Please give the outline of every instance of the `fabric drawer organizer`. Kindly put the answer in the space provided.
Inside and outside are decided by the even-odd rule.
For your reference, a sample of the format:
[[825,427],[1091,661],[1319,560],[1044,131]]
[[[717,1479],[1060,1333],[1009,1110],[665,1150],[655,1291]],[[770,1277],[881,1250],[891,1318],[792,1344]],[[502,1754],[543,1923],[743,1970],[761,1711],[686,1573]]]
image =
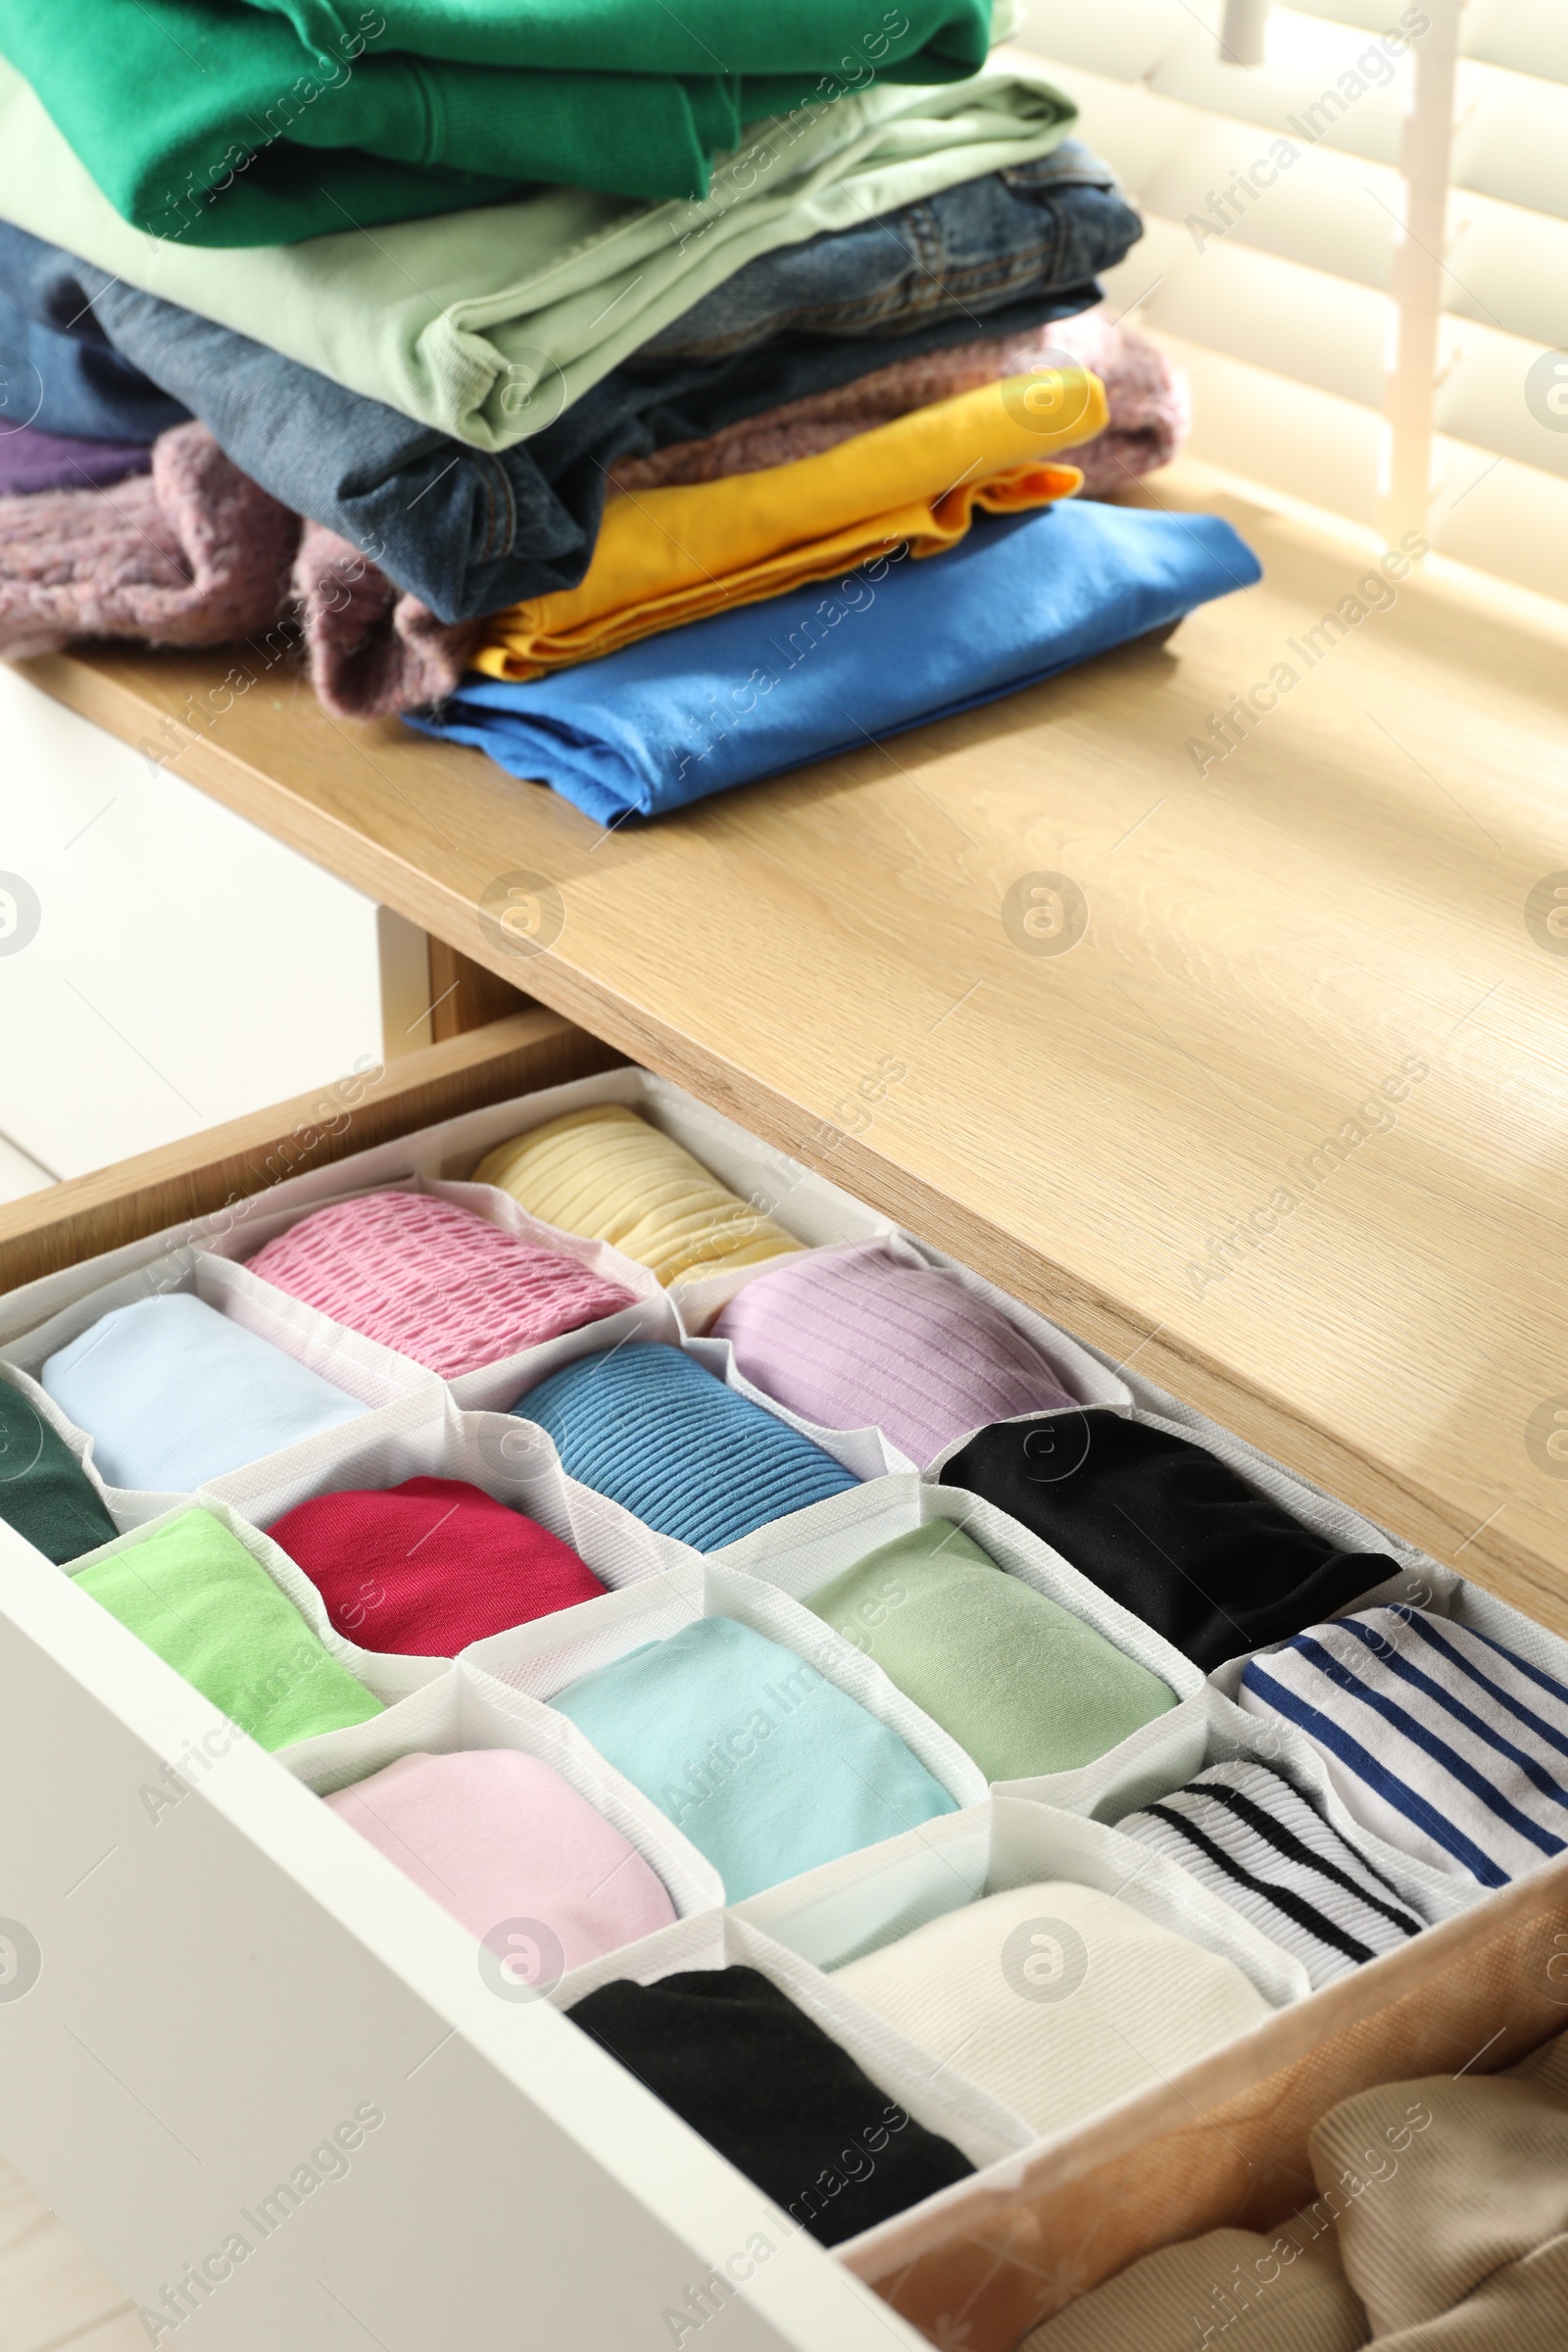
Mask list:
[[[1069,2182],[1097,2149],[1136,2144],[1136,2119],[1175,2075],[1239,2066],[1296,2019],[1325,2018],[1487,1909],[1516,1920],[1523,1887],[1497,1894],[1364,1802],[1332,1744],[1255,1699],[1280,1642],[1207,1672],[1018,1517],[944,1474],[975,1432],[956,1429],[940,1448],[883,1363],[897,1430],[819,1426],[747,1379],[739,1357],[803,1396],[783,1312],[747,1306],[771,1274],[808,1300],[837,1265],[932,1272],[1009,1335],[1010,1381],[1043,1380],[1041,1410],[994,1418],[1040,1434],[1055,1477],[1101,1416],[1199,1446],[1335,1555],[1368,1554],[1368,1580],[1335,1615],[1399,1606],[1511,1654],[1542,1690],[1568,1690],[1568,1644],[1333,1500],[659,1079],[619,1069],[456,1118],[274,1188],[192,1229],[129,1245],[0,1300],[0,1373],[8,1424],[29,1412],[82,1473],[84,1537],[67,1576],[126,1562],[199,1509],[298,1612],[302,1633],[369,1695],[367,1719],[275,1747],[280,1768],[324,1799],[412,1758],[505,1750],[555,1776],[662,1887],[669,1923],[575,1967],[538,1927],[528,1983],[558,2009],[625,2020],[666,1981],[675,2007],[716,1984],[736,1994],[722,2031],[765,2036],[780,1994],[911,2125],[908,2180],[935,2187],[900,2209],[885,2163],[882,2209],[845,2178],[778,2201],[931,2333],[944,2296],[967,2298],[964,2345],[1001,2352],[1086,2282],[1042,2272],[1028,2230],[1012,2258],[992,2225],[1030,2181]],[[251,1270],[317,1208],[389,1194],[467,1211],[501,1233],[573,1260],[610,1312],[445,1378]],[[316,1497],[442,1481],[520,1511],[575,1556],[603,1592],[440,1655],[374,1645],[386,1589],[371,1573],[331,1603],[268,1531]],[[705,1551],[573,1476],[527,1400],[553,1398],[653,1348],[668,1348],[829,1466],[824,1496]],[[850,1576],[868,1556],[914,1581],[960,1544],[1007,1580],[1004,1628],[1063,1628],[1112,1729],[1056,1768],[988,1779],[961,1741],[910,1694],[948,1712],[914,1610],[878,1648],[888,1586]],[[538,1126],[608,1109],[637,1111],[796,1247],[668,1281],[611,1244],[551,1227],[474,1170]],[[189,1465],[179,1488],[111,1484],[66,1405],[104,1410],[93,1327],[176,1302],[274,1350],[344,1400],[320,1426],[226,1419],[221,1396],[182,1452],[139,1396],[108,1458]],[[811,1788],[798,1752],[786,1837],[743,1784],[762,1746],[705,1719],[685,1753],[678,1723],[652,1761],[624,1751],[626,1667],[667,1643],[668,1689],[769,1693],[782,1759],[794,1711],[845,1787]],[[963,2007],[976,1968],[987,1978],[984,2003]]]

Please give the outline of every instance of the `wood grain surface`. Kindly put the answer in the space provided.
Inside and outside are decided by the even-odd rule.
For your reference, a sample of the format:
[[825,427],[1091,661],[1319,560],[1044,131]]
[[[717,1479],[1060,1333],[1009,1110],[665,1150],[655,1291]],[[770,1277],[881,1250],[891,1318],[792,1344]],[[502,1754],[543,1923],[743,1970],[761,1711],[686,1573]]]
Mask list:
[[[302,683],[248,657],[254,684],[220,689],[229,657],[61,656],[30,664],[35,681],[127,739],[166,751],[182,774],[509,980],[821,1168],[1052,1315],[1560,1629],[1568,1630],[1568,1285],[1563,1252],[1568,941],[1548,925],[1557,872],[1568,886],[1567,622],[1550,608],[1426,567],[1357,598],[1378,550],[1224,477],[1188,467],[1161,478],[1154,501],[1221,510],[1260,553],[1263,584],[1191,616],[1163,646],[1136,646],[996,706],[653,824],[607,834],[541,788],[514,783],[476,753],[327,719]],[[1220,755],[1207,722],[1284,664],[1298,679]],[[1083,937],[1061,950],[1040,875],[1067,875],[1088,910]]]

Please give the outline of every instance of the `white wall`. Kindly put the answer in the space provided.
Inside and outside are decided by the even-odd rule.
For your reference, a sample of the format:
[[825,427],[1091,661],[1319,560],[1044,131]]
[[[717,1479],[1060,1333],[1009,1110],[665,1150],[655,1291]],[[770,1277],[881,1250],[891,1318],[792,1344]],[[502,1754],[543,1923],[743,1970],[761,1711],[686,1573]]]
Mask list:
[[51,700],[0,663],[0,878],[19,874],[37,897],[37,930],[24,946],[0,897],[0,1200],[107,1163],[314,1087],[382,1054],[382,1013],[375,904]]

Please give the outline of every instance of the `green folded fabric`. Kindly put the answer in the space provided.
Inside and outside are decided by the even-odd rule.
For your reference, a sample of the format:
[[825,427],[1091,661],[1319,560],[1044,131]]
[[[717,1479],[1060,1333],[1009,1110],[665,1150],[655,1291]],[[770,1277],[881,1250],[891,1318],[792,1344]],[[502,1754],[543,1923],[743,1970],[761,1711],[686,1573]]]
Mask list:
[[383,1712],[381,1703],[335,1659],[265,1570],[212,1513],[193,1507],[141,1542],[82,1569],[74,1581],[264,1747],[270,1749],[368,1720]]
[[0,48],[27,79],[120,215],[152,234],[218,249],[283,242],[486,202],[531,183],[556,182],[648,199],[705,197],[714,155],[738,144],[743,123],[812,100],[819,105],[871,80],[938,82],[970,74],[985,61],[990,0],[913,0],[873,20],[863,0],[796,0],[787,8],[700,0],[677,13],[637,0],[530,0],[529,7],[400,5],[233,5],[233,0],[76,0],[69,42],[38,0],[0,0]]
[[1158,1677],[1121,1652],[1095,1629],[995,1563],[956,1524],[939,1519],[882,1545],[814,1592],[805,1604],[883,1668],[890,1680],[958,1742],[994,1783],[1075,1768],[1092,1760],[1177,1703],[1175,1694]]
[[0,1380],[0,1517],[55,1564],[64,1564],[115,1539],[119,1532],[99,1494],[61,1437],[19,1390]]
[[[402,222],[367,237],[337,214],[338,233],[301,244],[214,252],[185,237],[150,238],[120,218],[22,75],[0,62],[0,216],[136,286],[261,341],[352,389],[482,449],[505,449],[542,429],[625,357],[756,256],[882,215],[956,184],[1040,158],[1065,137],[1077,111],[1044,76],[1008,64],[936,89],[877,80],[865,92],[755,126],[751,145],[718,168],[707,202],[640,205],[571,187],[548,187],[520,201]],[[77,64],[84,49],[79,19],[60,55]],[[31,5],[29,0],[0,0],[0,25]],[[318,183],[333,158],[310,158]]]

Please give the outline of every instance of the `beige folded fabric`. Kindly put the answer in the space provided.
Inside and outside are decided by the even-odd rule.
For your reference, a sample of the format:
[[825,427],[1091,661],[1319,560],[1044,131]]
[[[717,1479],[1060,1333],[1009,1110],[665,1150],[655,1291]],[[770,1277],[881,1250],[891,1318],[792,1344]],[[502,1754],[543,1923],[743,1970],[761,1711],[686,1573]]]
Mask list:
[[1271,2236],[1226,2228],[1147,2256],[1032,2331],[1017,2352],[1205,2352],[1232,2345],[1240,2352],[1359,2352],[1370,2340],[1365,2316],[1341,2268],[1332,2230],[1315,2239],[1298,2225]]
[[1491,2276],[1471,2296],[1432,2322],[1377,2338],[1373,2352],[1558,2352],[1568,2341],[1568,2236],[1558,2236]]
[[760,1261],[802,1247],[796,1238],[732,1193],[673,1139],[622,1104],[599,1104],[547,1123],[492,1151],[472,1173],[474,1181],[498,1186],[540,1220],[576,1235],[605,1241],[652,1270],[663,1285]]
[[982,2085],[1045,2134],[1058,2132],[1124,2096],[1147,2088],[1273,2014],[1265,2000],[1236,1966],[1100,1890],[1068,1881],[1033,1884],[957,1908],[836,1972],[836,1981],[953,2070]]
[[[1568,2052],[1561,2036],[1519,2067],[1494,2078],[1443,2076],[1383,2085],[1344,2101],[1322,2118],[1309,2138],[1309,2154],[1320,2196],[1339,2208],[1339,2237],[1346,2273],[1364,2304],[1377,2340],[1437,2322],[1510,2265],[1568,2232]],[[1567,2313],[1558,2340],[1568,2342]]]

